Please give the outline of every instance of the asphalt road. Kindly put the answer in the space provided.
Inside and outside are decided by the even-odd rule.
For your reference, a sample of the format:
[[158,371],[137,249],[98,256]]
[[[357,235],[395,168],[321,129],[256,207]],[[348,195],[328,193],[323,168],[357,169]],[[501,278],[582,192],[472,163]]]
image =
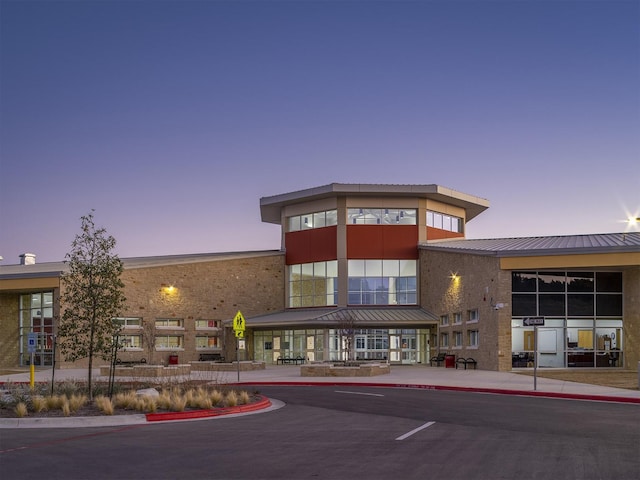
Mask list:
[[45,478],[58,479],[348,479],[447,479],[636,479],[640,477],[640,407],[636,405],[428,390],[329,386],[295,387],[259,386],[260,393],[286,402],[286,407],[270,412],[233,418],[124,427],[69,429],[28,429],[0,430],[0,477],[4,480]]

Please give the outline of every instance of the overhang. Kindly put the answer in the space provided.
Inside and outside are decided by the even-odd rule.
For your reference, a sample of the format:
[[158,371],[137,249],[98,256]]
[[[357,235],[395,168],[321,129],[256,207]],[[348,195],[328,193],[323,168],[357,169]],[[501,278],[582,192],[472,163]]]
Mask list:
[[367,184],[350,184],[334,183],[313,188],[272,196],[260,198],[261,218],[263,222],[281,224],[281,209],[286,206],[332,197],[351,197],[360,196],[425,198],[456,206],[464,209],[466,213],[466,221],[471,220],[489,207],[489,201],[485,199],[456,191],[436,184],[416,185]]
[[[352,322],[356,328],[376,327],[383,328],[408,327],[417,327],[437,324],[439,319],[436,315],[420,307],[409,307],[403,308],[395,307],[363,308],[341,307],[327,308],[291,309],[265,315],[245,318],[247,328],[262,328],[273,327],[290,328],[299,327],[338,327]],[[230,319],[224,322],[226,326],[231,326],[232,320]]]

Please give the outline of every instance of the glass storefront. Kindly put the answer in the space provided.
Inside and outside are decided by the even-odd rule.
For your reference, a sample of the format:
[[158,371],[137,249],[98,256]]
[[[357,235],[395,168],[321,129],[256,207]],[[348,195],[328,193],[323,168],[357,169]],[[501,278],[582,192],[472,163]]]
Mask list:
[[[622,367],[624,354],[622,306],[622,274],[618,272],[585,272],[546,271],[542,272],[512,272],[512,316],[512,368],[530,368],[534,366],[534,354],[538,352],[538,366],[550,368],[577,368]],[[525,325],[525,318],[535,316],[544,317],[544,325],[536,328]]]
[[426,363],[430,353],[429,348],[430,329],[356,329],[350,333],[335,329],[324,330],[320,329],[308,329],[304,330],[254,331],[254,356],[255,360],[273,364],[277,363],[278,358],[304,358],[307,362],[320,361],[371,360],[402,364]]

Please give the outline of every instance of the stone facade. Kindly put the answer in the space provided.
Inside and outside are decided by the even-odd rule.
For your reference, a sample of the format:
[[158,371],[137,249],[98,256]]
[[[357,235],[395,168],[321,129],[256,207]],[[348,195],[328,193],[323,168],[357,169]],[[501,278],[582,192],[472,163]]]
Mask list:
[[13,293],[2,293],[0,296],[0,367],[4,366],[8,367],[17,366],[19,362],[19,294]]
[[[511,370],[511,343],[510,272],[501,271],[497,257],[424,250],[420,251],[420,278],[421,306],[439,316],[449,315],[449,326],[439,326],[436,345],[440,345],[441,333],[449,333],[450,342],[448,347],[438,349],[463,358],[472,357],[477,361],[479,369],[506,371]],[[476,347],[468,345],[470,331],[478,331],[479,343]],[[453,332],[462,332],[463,346],[453,347]],[[472,310],[478,310],[478,322],[469,323],[468,312]],[[462,323],[454,326],[452,317],[454,313],[462,313]],[[435,355],[438,348],[434,346],[432,337],[431,353]],[[496,309],[497,303],[502,303],[503,307]]]

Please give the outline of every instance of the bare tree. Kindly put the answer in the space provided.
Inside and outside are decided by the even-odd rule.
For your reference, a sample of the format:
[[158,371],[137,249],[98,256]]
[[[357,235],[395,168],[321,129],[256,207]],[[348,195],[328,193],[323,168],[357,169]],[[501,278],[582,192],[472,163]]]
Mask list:
[[341,358],[343,346],[346,354],[346,361],[354,360],[354,347],[356,324],[355,318],[347,311],[341,318],[338,325],[338,329],[340,336],[340,342]]
[[142,329],[142,333],[143,347],[147,350],[148,356],[148,360],[149,364],[154,364],[154,358],[156,339],[155,332],[155,323],[151,320],[148,319],[143,322]]
[[112,236],[107,235],[105,228],[95,228],[93,210],[90,214],[81,217],[81,233],[77,235],[72,243],[71,252],[65,256],[69,269],[62,277],[61,316],[58,329],[61,352],[67,361],[74,361],[88,357],[88,395],[92,399],[92,370],[94,357],[98,356],[106,360],[112,355],[116,333],[120,330],[120,326],[112,320],[119,315],[126,301],[123,291],[124,285],[120,278],[123,271],[122,261],[112,252],[116,242]]

